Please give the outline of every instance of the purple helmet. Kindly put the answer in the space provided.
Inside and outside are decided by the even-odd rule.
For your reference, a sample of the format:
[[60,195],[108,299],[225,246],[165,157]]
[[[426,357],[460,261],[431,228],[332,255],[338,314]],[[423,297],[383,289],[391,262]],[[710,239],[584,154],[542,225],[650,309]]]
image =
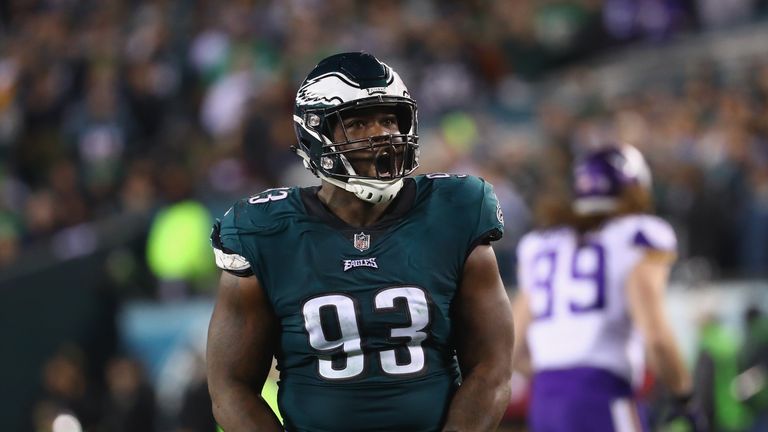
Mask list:
[[582,215],[611,212],[617,208],[619,197],[627,186],[638,185],[644,188],[651,188],[651,176],[649,168],[643,156],[634,146],[626,145],[610,146],[587,152],[574,164],[573,175],[575,198],[573,204],[573,208],[576,213]]

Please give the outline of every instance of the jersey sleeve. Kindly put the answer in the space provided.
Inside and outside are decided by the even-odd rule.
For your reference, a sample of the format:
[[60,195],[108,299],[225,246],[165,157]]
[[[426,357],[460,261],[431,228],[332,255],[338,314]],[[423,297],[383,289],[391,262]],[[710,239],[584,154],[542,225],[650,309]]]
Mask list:
[[451,230],[455,233],[453,242],[467,253],[464,258],[479,244],[487,244],[502,238],[504,226],[502,211],[492,185],[479,177],[461,174],[432,173],[416,178],[417,186],[422,188],[421,199],[429,203],[432,221],[441,225],[447,230]]
[[482,179],[478,178],[476,179],[480,184],[482,197],[480,201],[480,211],[478,220],[472,236],[473,241],[471,246],[487,243],[501,239],[504,231],[504,222],[503,215],[500,204],[491,184]]
[[662,251],[675,253],[677,250],[677,239],[673,228],[668,222],[658,217],[650,215],[637,216],[637,221],[634,225],[634,231],[631,235],[631,239],[632,245],[641,249]]
[[213,248],[216,265],[220,268],[237,276],[246,277],[253,274],[253,270],[250,262],[246,257],[247,256],[240,238],[240,229],[237,223],[237,216],[242,202],[238,202],[226,212],[221,219],[217,219],[213,226],[211,234],[211,244]]

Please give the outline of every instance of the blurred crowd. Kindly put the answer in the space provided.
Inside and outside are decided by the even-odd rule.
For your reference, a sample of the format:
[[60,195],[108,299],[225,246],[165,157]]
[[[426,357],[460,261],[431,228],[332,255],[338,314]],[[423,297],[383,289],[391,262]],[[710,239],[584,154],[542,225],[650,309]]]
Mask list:
[[658,212],[672,222],[680,239],[680,260],[676,275],[693,283],[714,279],[764,277],[768,271],[768,139],[768,56],[749,59],[732,71],[708,62],[696,65],[695,69],[674,71],[669,80],[643,83],[642,87],[628,90],[608,97],[602,97],[589,70],[578,71],[564,80],[575,89],[568,97],[556,96],[557,103],[542,104],[545,129],[550,142],[561,150],[563,164],[574,153],[607,140],[618,140],[635,144],[648,158],[654,177],[654,192]]
[[[202,366],[195,368],[195,375],[185,388],[177,406],[170,410],[163,410],[155,387],[149,379],[141,360],[128,356],[114,356],[102,369],[88,363],[88,359],[76,345],[64,345],[46,361],[41,374],[41,388],[38,396],[32,405],[30,419],[23,429],[38,432],[86,431],[99,432],[118,432],[163,430],[179,432],[214,432],[216,428],[212,413],[211,402]],[[69,423],[69,429],[62,426]]]
[[[664,44],[678,35],[738,26],[767,14],[768,2],[761,0],[655,0],[401,1],[354,2],[349,0],[235,1],[148,0],[139,2],[80,0],[3,1],[0,19],[0,267],[10,265],[35,244],[47,241],[57,232],[122,213],[151,216],[168,204],[193,198],[218,215],[237,197],[268,187],[308,181],[289,149],[294,140],[291,116],[295,86],[318,59],[334,51],[367,49],[391,63],[404,76],[419,103],[425,170],[466,170],[485,175],[496,181],[518,226],[518,231],[531,224],[528,209],[544,190],[539,186],[561,175],[557,160],[566,160],[577,147],[607,129],[621,128],[621,137],[648,151],[656,172],[661,211],[686,228],[685,254],[706,259],[705,268],[735,276],[765,273],[768,180],[765,165],[768,71],[764,57],[743,68],[741,80],[721,80],[717,63],[662,87],[652,85],[607,101],[591,93],[582,76],[571,77],[583,93],[580,101],[541,100],[532,85],[578,61],[631,44]],[[527,127],[532,133],[510,133],[508,125]]]

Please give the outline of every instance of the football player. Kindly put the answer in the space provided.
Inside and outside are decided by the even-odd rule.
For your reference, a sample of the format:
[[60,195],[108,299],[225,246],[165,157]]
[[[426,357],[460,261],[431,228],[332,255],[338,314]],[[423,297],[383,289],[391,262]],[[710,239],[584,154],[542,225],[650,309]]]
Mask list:
[[[515,348],[515,362],[521,369],[532,372],[532,392],[528,420],[533,431],[570,432],[635,431],[648,430],[647,421],[638,409],[634,394],[642,379],[645,355],[675,401],[675,409],[682,415],[694,414],[689,404],[693,385],[664,312],[664,298],[668,275],[676,255],[676,235],[667,222],[651,214],[650,171],[641,153],[631,145],[619,145],[588,152],[575,162],[573,172],[574,194],[568,210],[557,212],[551,224],[526,234],[518,245],[518,276],[520,290],[513,303],[519,343]],[[701,426],[698,418],[690,418],[694,425]]]
[[278,400],[286,431],[493,431],[508,403],[513,334],[511,312],[490,243],[503,235],[503,218],[491,185],[474,176],[437,174],[408,177],[418,166],[417,106],[395,70],[366,53],[342,53],[323,59],[308,75],[296,95],[294,122],[298,142],[294,149],[308,169],[322,180],[320,187],[271,189],[237,202],[213,228],[212,241],[218,266],[223,269],[208,338],[208,375],[215,417],[227,432],[284,429],[259,394],[274,355],[280,372]]

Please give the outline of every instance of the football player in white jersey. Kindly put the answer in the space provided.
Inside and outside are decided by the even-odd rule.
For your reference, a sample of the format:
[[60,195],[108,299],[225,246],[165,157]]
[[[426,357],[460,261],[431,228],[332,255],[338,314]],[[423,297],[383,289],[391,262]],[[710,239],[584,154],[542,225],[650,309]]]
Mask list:
[[631,145],[605,147],[582,156],[573,166],[574,192],[568,210],[561,213],[552,224],[526,234],[518,245],[518,278],[520,289],[514,303],[515,329],[518,337],[514,356],[517,368],[532,374],[532,390],[528,422],[533,432],[593,432],[649,430],[647,421],[638,409],[634,394],[642,378],[645,358],[686,415],[693,384],[664,312],[664,299],[668,276],[676,255],[676,238],[672,227],[664,220],[651,214],[650,171],[641,153]]

